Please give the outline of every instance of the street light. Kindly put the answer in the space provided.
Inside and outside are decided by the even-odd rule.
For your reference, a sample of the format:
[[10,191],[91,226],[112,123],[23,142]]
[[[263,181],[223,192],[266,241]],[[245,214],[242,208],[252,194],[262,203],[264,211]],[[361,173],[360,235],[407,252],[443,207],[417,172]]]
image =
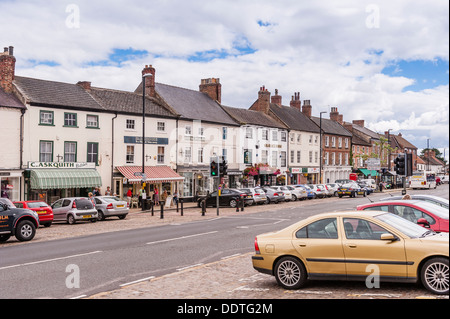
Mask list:
[[[147,73],[142,76],[142,80],[143,94],[142,93],[143,98],[142,119],[142,181],[146,180],[145,171],[145,102],[146,98],[145,89],[145,82],[147,77],[151,77],[152,75],[151,73]],[[143,212],[144,210],[144,200],[143,199],[141,205]]]
[[319,164],[319,183],[322,184],[322,163],[323,159],[322,152],[322,114],[327,113],[326,111],[321,111],[323,112],[320,112],[320,132],[320,154],[319,159],[320,157]]

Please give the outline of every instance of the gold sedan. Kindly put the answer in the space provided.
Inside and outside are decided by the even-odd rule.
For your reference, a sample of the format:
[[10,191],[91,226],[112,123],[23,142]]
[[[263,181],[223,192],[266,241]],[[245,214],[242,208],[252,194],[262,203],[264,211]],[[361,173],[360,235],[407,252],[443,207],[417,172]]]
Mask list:
[[279,285],[286,289],[297,289],[302,287],[308,279],[313,280],[325,279],[334,280],[359,280],[366,281],[366,285],[371,288],[378,282],[382,281],[415,283],[419,281],[430,291],[436,294],[449,294],[449,233],[436,233],[390,213],[365,211],[363,212],[339,212],[316,215],[301,221],[277,232],[259,235],[255,239],[255,253],[252,257],[253,267],[258,271],[275,276]]

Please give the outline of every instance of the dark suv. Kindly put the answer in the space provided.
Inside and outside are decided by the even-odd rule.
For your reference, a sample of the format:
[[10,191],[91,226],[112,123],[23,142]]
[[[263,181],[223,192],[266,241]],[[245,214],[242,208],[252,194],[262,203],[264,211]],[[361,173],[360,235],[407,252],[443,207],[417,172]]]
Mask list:
[[39,219],[37,213],[31,210],[27,209],[16,208],[14,204],[8,198],[0,198],[0,242],[6,242],[11,236],[15,236],[20,241],[28,241],[33,239],[39,224]]

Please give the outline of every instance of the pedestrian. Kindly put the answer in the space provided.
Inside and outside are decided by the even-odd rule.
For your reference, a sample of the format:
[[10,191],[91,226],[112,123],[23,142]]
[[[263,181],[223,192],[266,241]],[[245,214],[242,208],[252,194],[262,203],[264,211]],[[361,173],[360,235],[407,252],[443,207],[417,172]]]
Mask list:
[[154,195],[155,199],[155,203],[158,207],[159,203],[159,192],[157,187],[155,187]]
[[144,186],[142,186],[139,190],[139,197],[138,206],[140,207],[142,203],[142,195]]
[[383,184],[380,180],[379,187],[379,191],[382,192]]
[[93,196],[100,196],[99,188],[97,187],[95,187],[92,193],[93,193]]
[[409,194],[405,194],[402,198],[402,200],[411,200],[412,198]]
[[131,188],[129,188],[126,195],[127,197],[127,203],[129,204],[131,203],[131,199],[133,195],[132,192]]
[[164,191],[161,197],[162,201],[165,203],[167,199],[168,195],[167,190],[164,190]]
[[88,193],[89,199],[95,207],[95,200],[92,192],[90,192]]
[[111,195],[111,191],[110,186],[107,186],[107,188],[105,192],[106,197],[107,196],[110,196]]

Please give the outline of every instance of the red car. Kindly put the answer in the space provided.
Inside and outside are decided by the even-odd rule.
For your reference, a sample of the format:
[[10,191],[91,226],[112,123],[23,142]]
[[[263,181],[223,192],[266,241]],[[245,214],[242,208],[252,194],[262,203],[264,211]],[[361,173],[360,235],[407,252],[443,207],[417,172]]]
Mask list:
[[46,203],[43,201],[13,201],[14,205],[18,208],[24,208],[29,209],[34,211],[38,214],[39,218],[39,221],[40,225],[44,225],[46,227],[50,227],[53,221],[53,211],[51,207]]
[[437,232],[449,232],[449,210],[438,205],[429,202],[418,200],[393,200],[389,201],[383,201],[357,206],[357,210],[376,210],[390,212],[420,225],[431,229]]

